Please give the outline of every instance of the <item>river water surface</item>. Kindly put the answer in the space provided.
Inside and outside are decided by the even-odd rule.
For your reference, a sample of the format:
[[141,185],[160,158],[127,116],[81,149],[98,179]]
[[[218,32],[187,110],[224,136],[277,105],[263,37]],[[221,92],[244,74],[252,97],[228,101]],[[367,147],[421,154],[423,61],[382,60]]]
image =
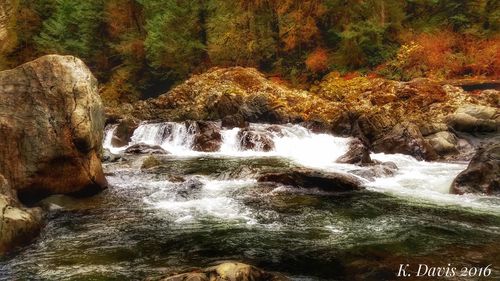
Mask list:
[[[500,277],[500,203],[499,198],[477,195],[460,196],[447,193],[454,176],[466,168],[467,163],[438,163],[420,162],[406,155],[371,154],[374,159],[393,162],[400,168],[395,175],[364,181],[366,191],[347,193],[336,193],[257,183],[256,178],[259,173],[303,166],[320,170],[350,173],[363,168],[334,162],[346,151],[349,139],[313,133],[298,125],[284,125],[273,131],[274,151],[260,152],[258,146],[252,151],[242,151],[239,146],[238,129],[223,130],[223,145],[218,153],[202,153],[191,150],[192,134],[182,123],[144,123],[136,130],[130,144],[143,143],[160,145],[172,154],[157,156],[163,164],[153,169],[140,170],[145,156],[125,155],[126,161],[103,164],[111,188],[92,198],[74,199],[63,196],[53,196],[40,203],[49,209],[47,223],[40,236],[34,243],[0,261],[0,280],[142,280],[147,277],[208,266],[221,261],[234,260],[252,264],[268,270],[281,272],[295,280],[394,280],[401,264],[408,264],[415,272],[419,264],[444,267],[484,267],[491,264],[492,273],[488,278],[458,277],[442,280],[493,280]],[[122,153],[124,149],[110,146],[113,127],[108,127],[104,146],[115,153]],[[256,130],[267,130],[271,125],[251,124]]]

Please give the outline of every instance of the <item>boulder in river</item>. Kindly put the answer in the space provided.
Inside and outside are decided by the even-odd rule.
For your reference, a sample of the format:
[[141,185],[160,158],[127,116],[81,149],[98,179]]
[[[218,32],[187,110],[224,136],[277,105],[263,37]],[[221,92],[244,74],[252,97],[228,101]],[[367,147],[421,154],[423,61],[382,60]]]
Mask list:
[[122,147],[128,145],[135,130],[139,125],[139,121],[138,120],[134,118],[129,117],[121,120],[120,121],[115,129],[112,137],[111,144],[115,147]]
[[134,154],[170,154],[160,146],[158,145],[150,145],[143,143],[139,143],[133,145],[129,147],[125,150],[125,153]]
[[432,146],[425,140],[417,126],[411,123],[401,123],[403,124],[398,124],[388,133],[381,138],[372,143],[374,152],[394,153],[398,153],[411,155],[420,160],[436,160],[437,155]]
[[258,178],[258,182],[271,182],[278,183],[289,186],[307,188],[317,188],[326,191],[342,192],[359,190],[364,189],[360,180],[354,176],[344,173],[330,172],[326,172],[305,168],[295,168],[288,171],[273,173],[268,173],[263,175]]
[[353,164],[360,165],[370,164],[374,162],[371,159],[369,150],[367,146],[363,141],[358,138],[355,138],[349,142],[349,147],[347,152],[336,160],[337,163]]
[[396,173],[398,169],[397,165],[393,162],[386,162],[382,163],[375,163],[368,165],[367,165],[361,169],[356,169],[349,172],[352,173],[361,177],[368,180],[373,181],[377,178],[384,177],[388,177],[392,176]]
[[91,195],[99,191],[107,186],[101,165],[101,156],[104,125],[104,111],[98,92],[97,81],[88,68],[81,60],[71,56],[48,55],[27,63],[13,69],[0,72],[0,133],[2,140],[0,147],[0,172],[17,192],[21,199],[32,200],[51,194]]
[[451,186],[451,193],[457,194],[472,193],[481,193],[500,196],[500,144],[496,143],[480,148],[473,157],[466,170],[462,171],[454,180]]
[[271,133],[265,130],[259,130],[252,128],[244,128],[239,131],[237,135],[237,139],[239,139],[239,145],[242,150],[250,150],[265,151],[265,152],[273,150],[275,146]]
[[193,138],[192,149],[196,151],[209,152],[214,152],[219,150],[222,144],[222,136],[220,132],[221,128],[217,122],[203,121],[187,121],[186,125],[190,134],[193,134]]
[[185,273],[163,278],[161,281],[289,281],[290,279],[278,273],[267,272],[256,267],[246,264],[235,262],[226,262],[215,266],[206,268],[206,269],[194,271],[189,273]]

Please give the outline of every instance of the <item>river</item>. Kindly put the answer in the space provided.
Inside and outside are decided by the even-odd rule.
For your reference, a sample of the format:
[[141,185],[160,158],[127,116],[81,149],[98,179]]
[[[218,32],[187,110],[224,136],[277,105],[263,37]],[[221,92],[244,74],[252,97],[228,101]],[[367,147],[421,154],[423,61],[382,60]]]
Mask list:
[[[415,270],[420,263],[431,266],[482,267],[492,264],[491,280],[500,277],[500,198],[479,195],[452,195],[447,192],[453,179],[468,163],[447,163],[418,161],[407,155],[371,154],[373,159],[394,162],[399,168],[395,175],[363,180],[366,190],[358,192],[336,193],[285,186],[273,186],[255,181],[258,174],[267,171],[279,171],[301,166],[322,170],[351,173],[364,168],[347,164],[336,164],[335,160],[347,151],[349,139],[325,134],[316,134],[298,125],[280,125],[272,135],[275,146],[273,150],[263,153],[258,145],[252,150],[242,151],[238,139],[238,128],[222,131],[223,143],[220,151],[211,153],[192,151],[192,133],[181,123],[143,123],[134,133],[130,144],[142,143],[159,145],[172,154],[157,156],[163,164],[147,171],[140,168],[146,155],[125,155],[126,161],[103,164],[110,187],[99,195],[84,199],[76,199],[63,196],[53,196],[39,203],[49,210],[47,223],[38,239],[30,245],[0,261],[0,280],[142,280],[146,277],[203,267],[225,260],[236,260],[255,265],[267,270],[279,271],[295,280],[394,280],[401,264],[409,264]],[[107,128],[104,147],[121,154],[126,147],[116,148],[111,145],[113,126]],[[250,124],[255,130],[267,130],[272,125]],[[452,280],[478,280],[476,276]]]

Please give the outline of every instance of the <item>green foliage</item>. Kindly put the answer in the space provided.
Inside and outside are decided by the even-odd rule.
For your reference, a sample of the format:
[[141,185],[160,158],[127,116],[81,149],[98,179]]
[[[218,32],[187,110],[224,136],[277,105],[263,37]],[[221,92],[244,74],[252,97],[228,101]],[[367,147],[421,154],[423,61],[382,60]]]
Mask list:
[[[9,67],[48,53],[70,54],[80,57],[91,67],[98,78],[104,85],[102,89],[107,100],[131,101],[160,94],[193,73],[201,72],[213,66],[251,66],[288,80],[297,85],[305,85],[331,71],[345,72],[377,73],[389,77],[405,80],[420,76],[449,77],[460,75],[492,75],[498,72],[496,58],[497,47],[489,45],[498,44],[500,19],[500,1],[496,0],[358,0],[354,1],[340,0],[129,0],[11,0],[17,4],[17,19],[13,19],[9,43],[0,54],[0,66]],[[401,56],[410,49],[412,38],[420,38],[420,53],[409,53],[404,64],[399,63]],[[452,43],[450,48],[443,45],[443,36],[446,32],[450,37],[466,38],[469,43],[460,45],[461,40]],[[433,33],[433,37],[419,36]],[[476,42],[482,42],[480,48]]]
[[99,45],[99,27],[102,20],[103,0],[76,1],[70,0],[56,0],[54,4],[54,11],[50,18],[44,21],[41,33],[35,37],[35,42],[39,49],[46,53],[50,53],[71,54],[85,58],[89,58]]
[[184,77],[192,71],[196,65],[202,62],[205,52],[205,44],[203,36],[204,27],[203,24],[204,1],[198,0],[169,0],[165,1],[155,0],[140,0],[145,10],[147,19],[146,24],[147,36],[144,43],[148,60],[154,68],[162,68],[170,71],[180,77]]

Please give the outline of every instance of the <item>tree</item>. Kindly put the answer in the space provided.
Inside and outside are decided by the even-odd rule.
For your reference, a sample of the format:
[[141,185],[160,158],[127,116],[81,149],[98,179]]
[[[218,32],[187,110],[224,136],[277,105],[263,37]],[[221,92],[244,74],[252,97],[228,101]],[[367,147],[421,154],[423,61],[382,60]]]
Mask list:
[[56,0],[54,12],[51,17],[44,21],[41,33],[35,37],[35,41],[39,49],[46,53],[72,54],[84,58],[89,58],[93,55],[94,51],[100,47],[99,41],[99,29],[102,19],[103,4],[102,0],[75,1],[69,0]]

